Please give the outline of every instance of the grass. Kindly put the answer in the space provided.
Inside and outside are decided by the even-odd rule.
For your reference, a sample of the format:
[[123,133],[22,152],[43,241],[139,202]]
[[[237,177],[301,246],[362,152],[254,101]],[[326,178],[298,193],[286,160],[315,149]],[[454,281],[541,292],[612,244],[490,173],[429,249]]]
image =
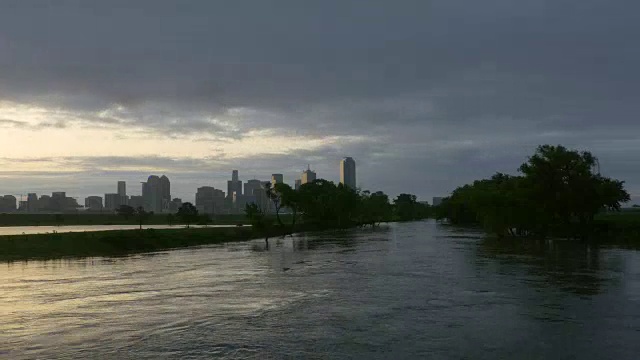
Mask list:
[[[126,219],[122,216],[110,213],[77,213],[55,214],[35,214],[13,213],[0,213],[0,226],[58,226],[81,225],[137,225],[138,223],[135,217],[131,217]],[[221,214],[210,217],[201,217],[199,223],[203,223],[222,225],[227,225],[246,224],[247,220],[245,214]],[[168,214],[153,214],[146,219],[144,225],[169,225]],[[176,216],[173,215],[172,224],[183,224]],[[288,215],[280,215],[288,222]]]
[[[234,228],[196,228],[129,230],[65,233],[0,236],[0,262],[36,259],[42,260],[69,257],[118,256],[137,253],[158,251],[175,248],[239,241],[244,241],[256,238],[262,238],[266,237],[266,232],[257,232],[253,229],[248,227],[238,227]],[[283,234],[277,229],[270,230],[269,236],[275,236]]]

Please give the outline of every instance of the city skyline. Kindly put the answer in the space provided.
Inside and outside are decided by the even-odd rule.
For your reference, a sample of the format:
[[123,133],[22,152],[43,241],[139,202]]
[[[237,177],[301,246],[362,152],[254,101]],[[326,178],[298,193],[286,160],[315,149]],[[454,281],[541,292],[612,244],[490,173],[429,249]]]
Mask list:
[[[156,212],[162,212],[162,209],[168,209],[170,200],[176,198],[183,202],[197,203],[200,190],[205,191],[210,194],[214,192],[223,191],[225,198],[234,196],[228,191],[231,187],[233,182],[237,182],[239,186],[232,189],[240,189],[240,196],[250,196],[254,194],[247,194],[247,188],[251,193],[255,187],[252,182],[257,181],[259,188],[263,184],[273,184],[283,182],[295,189],[297,183],[302,181],[306,173],[310,174],[309,180],[322,179],[332,181],[337,184],[341,182],[344,161],[348,159],[353,163],[353,169],[355,173],[355,163],[351,157],[343,157],[338,164],[337,176],[339,181],[318,175],[308,163],[307,168],[288,177],[282,173],[273,173],[267,178],[266,176],[258,177],[254,175],[245,175],[237,169],[231,170],[231,175],[227,174],[226,187],[209,183],[203,183],[191,192],[185,189],[167,194],[169,200],[165,200],[165,206],[160,206],[161,200],[144,197],[144,189],[150,182],[157,183],[163,179],[167,182],[167,187],[172,185],[168,175],[162,173],[162,176],[148,175],[145,181],[133,181],[141,184],[141,191],[131,190],[130,182],[120,179],[116,181],[114,191],[107,191],[103,193],[80,195],[74,194],[74,189],[64,191],[68,198],[76,200],[80,205],[84,204],[88,208],[94,207],[98,197],[102,202],[100,208],[111,211],[121,205],[125,205],[130,197],[136,198],[135,205],[140,200],[141,205]],[[47,193],[53,193],[57,191],[32,192],[30,190],[29,195],[48,196]],[[16,203],[18,207],[21,199],[17,193]],[[64,189],[58,186],[56,191]],[[330,171],[329,175],[337,175]],[[240,201],[246,202],[247,198]],[[2,197],[1,190],[0,188],[0,197]],[[23,195],[24,200],[28,199]],[[362,190],[372,190],[363,188]],[[72,194],[76,196],[67,196]]]
[[[631,195],[640,195],[640,123],[637,118],[640,52],[635,44],[640,25],[635,17],[640,3],[629,1],[606,2],[570,0],[555,3],[529,2],[517,5],[505,0],[375,2],[366,6],[353,0],[326,0],[310,6],[292,3],[282,7],[265,2],[239,3],[195,1],[177,11],[173,1],[145,0],[130,2],[97,2],[84,6],[72,1],[45,6],[26,0],[0,4],[0,176],[0,190],[7,193],[49,192],[62,185],[80,196],[104,193],[112,180],[141,181],[149,174],[169,174],[178,189],[193,189],[208,183],[225,190],[226,174],[233,169],[261,177],[278,171],[291,181],[301,167],[310,162],[320,175],[334,172],[336,162],[346,154],[357,160],[362,186],[394,194],[409,190],[424,199],[447,194],[458,186],[499,172],[515,174],[519,165],[541,144],[559,144],[591,152],[600,159],[602,175],[622,179]],[[318,31],[326,27],[330,16],[330,31]],[[324,175],[336,183],[339,176]]]

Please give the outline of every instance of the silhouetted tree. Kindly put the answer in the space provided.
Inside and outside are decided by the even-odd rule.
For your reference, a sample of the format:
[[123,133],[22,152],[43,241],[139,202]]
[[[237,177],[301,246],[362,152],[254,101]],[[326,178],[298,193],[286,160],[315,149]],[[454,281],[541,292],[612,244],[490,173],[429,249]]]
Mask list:
[[143,224],[149,216],[153,214],[153,212],[147,212],[143,207],[139,207],[135,209],[135,216],[139,225],[139,229],[142,230],[142,226]]
[[132,207],[128,205],[120,205],[116,211],[116,213],[120,216],[124,217],[125,220],[127,220],[135,214],[136,210]]
[[177,215],[183,222],[187,224],[187,228],[189,228],[191,223],[198,219],[198,211],[194,205],[189,202],[187,202],[182,204],[182,205],[178,210]]

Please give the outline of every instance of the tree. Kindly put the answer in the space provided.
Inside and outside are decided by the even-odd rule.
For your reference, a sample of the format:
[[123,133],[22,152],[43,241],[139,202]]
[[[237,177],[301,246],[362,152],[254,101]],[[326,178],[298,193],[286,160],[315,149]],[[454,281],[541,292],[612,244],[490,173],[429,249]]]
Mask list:
[[117,215],[124,217],[126,221],[127,220],[134,215],[135,215],[136,211],[137,210],[132,207],[127,205],[120,205],[116,211]]
[[630,197],[623,187],[624,182],[604,177],[593,171],[597,164],[597,158],[589,152],[569,150],[562,146],[543,145],[538,147],[535,153],[518,169],[523,173],[526,186],[530,192],[529,196],[537,205],[540,210],[536,220],[547,225],[540,231],[544,234],[553,231],[565,233],[575,233],[573,224],[577,224],[583,236],[587,229],[591,227],[595,214],[602,209],[620,210],[620,202],[629,201]]
[[175,215],[171,213],[166,216],[166,219],[169,226],[173,226],[172,225],[175,220]]
[[135,209],[135,215],[137,220],[139,224],[139,229],[142,230],[142,226],[143,224],[150,215],[154,213],[146,212],[144,208],[143,207],[139,207]]
[[297,220],[298,210],[300,206],[299,202],[300,202],[299,192],[293,189],[287,184],[276,184],[278,191],[281,195],[282,206],[287,208],[291,210],[292,214],[292,222],[291,227],[293,232]]
[[399,220],[404,221],[416,220],[416,214],[417,196],[410,194],[403,193],[399,195],[394,199],[395,213]]
[[276,218],[279,226],[282,227],[284,226],[279,215],[281,210],[283,206],[282,196],[284,191],[285,192],[292,189],[289,185],[282,183],[277,183],[272,186],[265,189],[267,196],[274,205],[274,207],[276,214]]
[[183,222],[187,224],[187,228],[189,228],[192,222],[197,221],[198,217],[198,211],[193,204],[189,202],[185,202],[178,210],[177,215]]

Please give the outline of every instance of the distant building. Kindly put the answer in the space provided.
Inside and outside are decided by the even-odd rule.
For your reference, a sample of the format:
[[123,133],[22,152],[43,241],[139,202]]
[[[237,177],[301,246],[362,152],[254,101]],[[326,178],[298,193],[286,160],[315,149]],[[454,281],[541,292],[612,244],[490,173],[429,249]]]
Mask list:
[[272,188],[276,184],[285,182],[283,180],[283,174],[272,174],[271,180],[271,184]]
[[127,205],[128,203],[128,197],[126,194],[126,182],[124,181],[118,181],[117,184],[117,192],[120,199],[119,201],[121,205]]
[[296,179],[295,182],[295,189],[296,191],[300,189],[301,183],[301,179]]
[[242,195],[243,194],[242,190],[242,182],[239,178],[238,170],[233,170],[232,173],[232,179],[227,182],[227,194],[226,194],[229,199],[232,199],[234,192],[238,195]]
[[52,209],[52,200],[51,196],[46,195],[42,195],[38,200],[38,209],[41,211],[51,211]]
[[160,177],[154,175],[148,176],[147,182],[142,183],[142,188],[143,206],[146,211],[157,213],[165,212],[169,210],[169,203],[171,202],[170,189],[170,181],[164,174]]
[[210,186],[204,186],[197,189],[197,192],[195,198],[196,203],[195,205],[198,210],[203,213],[208,214],[218,214],[224,212],[225,194],[223,191]]
[[142,207],[144,208],[144,201],[142,196],[134,196],[132,195],[129,199],[127,204],[135,209]]
[[172,214],[173,213],[177,212],[182,205],[182,200],[179,198],[174,198],[170,203],[169,208],[169,210]]
[[17,206],[17,200],[15,196],[11,195],[5,195],[1,197],[0,198],[0,212],[15,212],[17,209],[16,204]]
[[67,193],[63,191],[58,191],[51,193],[51,199],[49,203],[49,208],[48,210],[56,212],[60,212],[65,210],[67,203]]
[[117,193],[108,193],[110,194],[105,194],[104,199],[104,209],[108,211],[114,211],[118,209],[122,205],[120,202],[121,198],[120,197]]
[[262,181],[255,179],[251,179],[253,180],[248,180],[244,185],[244,194],[248,196],[252,196],[255,189],[259,189],[262,187],[263,181]]
[[27,200],[27,212],[34,213],[34,212],[38,212],[40,208],[39,205],[38,198],[36,193],[28,193]]
[[271,187],[271,182],[262,182],[260,188],[253,190],[253,195],[255,198],[255,203],[263,212],[267,213],[272,212],[273,209],[272,202],[267,195],[266,190]]
[[103,209],[103,204],[102,197],[98,196],[90,196],[85,198],[85,209],[88,211],[102,211]]
[[303,171],[301,179],[301,185],[305,184],[310,183],[316,180],[316,174],[314,171],[310,170],[310,166],[308,166],[308,169]]
[[441,204],[443,199],[445,199],[442,197],[433,197],[432,201],[432,205],[435,206],[437,206]]
[[354,160],[350,157],[346,157],[340,161],[340,181],[343,185],[351,188],[352,189],[356,189],[356,165]]
[[126,196],[126,182],[124,181],[118,181],[117,184],[117,192],[119,196]]

